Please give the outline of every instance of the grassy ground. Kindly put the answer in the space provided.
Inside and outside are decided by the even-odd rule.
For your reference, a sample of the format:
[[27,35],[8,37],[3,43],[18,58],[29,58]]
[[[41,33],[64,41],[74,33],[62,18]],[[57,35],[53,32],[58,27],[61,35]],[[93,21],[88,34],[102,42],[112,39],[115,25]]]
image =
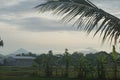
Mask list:
[[28,77],[30,76],[26,77],[21,77],[23,76],[15,77],[11,77],[7,76],[9,77],[5,76],[3,77],[1,77],[0,80],[76,80],[78,79],[68,78],[46,78],[34,77]]
[[25,67],[0,67],[0,80],[78,80],[74,78],[47,78],[43,77],[33,76],[33,73],[37,70],[35,68]]
[[[44,72],[45,71],[41,70],[40,71],[38,74],[38,70],[36,68],[30,67],[6,67],[2,66],[4,67],[0,67],[0,80],[80,80],[74,77],[78,74],[73,70],[70,70],[69,73],[69,78],[59,78],[61,77],[57,75],[57,76],[56,78],[55,69],[53,73],[54,78],[46,78],[42,76],[44,76]],[[109,79],[113,80],[113,72],[106,72],[106,78],[109,80],[111,80]],[[96,74],[92,75],[91,73],[88,75],[87,73],[87,77],[88,76],[92,76],[88,78],[92,80],[93,80],[93,78],[97,80],[96,77],[97,75]],[[120,71],[118,74],[118,78],[120,79]],[[61,71],[58,71],[58,74],[61,75]],[[41,77],[38,77],[39,74],[40,74]]]

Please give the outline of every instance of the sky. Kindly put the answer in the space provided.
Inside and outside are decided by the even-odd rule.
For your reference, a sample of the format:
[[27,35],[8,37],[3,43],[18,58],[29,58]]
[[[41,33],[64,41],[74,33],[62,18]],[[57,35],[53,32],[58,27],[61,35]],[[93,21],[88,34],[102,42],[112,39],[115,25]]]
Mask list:
[[[64,52],[64,48],[68,48],[70,52],[78,51],[89,48],[90,49],[94,49],[100,51],[106,51],[110,52],[112,47],[106,41],[106,43],[102,45],[101,42],[101,38],[98,37],[100,36],[95,36],[97,37],[93,38],[92,33],[88,36],[84,31],[79,31],[74,28],[71,24],[65,24],[60,22],[59,17],[51,15],[51,14],[47,12],[48,13],[43,14],[39,14],[39,11],[35,10],[34,8],[35,6],[40,4],[43,3],[43,0],[0,0],[1,5],[0,6],[0,35],[1,37],[4,41],[4,45],[3,49],[1,46],[0,51],[0,53],[5,54],[9,54],[16,50],[20,48],[23,48],[29,51],[39,54],[48,52],[48,50],[52,50],[56,53],[60,53]],[[106,11],[111,14],[115,15],[116,17],[120,18],[120,0],[89,0],[92,2],[102,9]]]

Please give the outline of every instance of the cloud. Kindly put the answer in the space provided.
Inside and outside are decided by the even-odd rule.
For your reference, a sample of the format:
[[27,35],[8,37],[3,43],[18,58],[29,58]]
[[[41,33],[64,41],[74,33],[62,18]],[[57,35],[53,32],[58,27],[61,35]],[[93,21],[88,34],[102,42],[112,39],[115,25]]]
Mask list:
[[[2,8],[0,7],[0,18],[1,16],[0,21],[2,22],[13,25],[17,25],[16,26],[19,30],[23,30],[35,32],[36,30],[36,32],[41,31],[69,31],[74,30],[69,26],[71,25],[65,25],[58,22],[60,21],[56,21],[56,16],[54,19],[53,16],[48,15],[47,17],[47,15],[48,13],[43,16],[40,16],[38,13],[37,15],[33,9],[33,7],[34,7],[44,1],[42,0],[28,0],[30,1],[26,0],[1,0],[2,5],[1,4],[0,6],[3,6],[2,7]],[[92,2],[98,6],[99,7],[110,13],[114,14],[115,16],[120,17],[120,11],[119,13],[120,4],[119,6],[120,0],[112,1],[114,0],[91,0],[91,2]],[[117,6],[114,6],[115,5]]]
[[0,20],[4,22],[4,21],[9,24],[14,25],[16,25],[19,30],[23,30],[35,32],[48,31],[48,32],[51,31],[69,31],[74,30],[69,26],[71,25],[66,25],[66,26],[62,24],[59,24],[61,23],[53,20],[41,18],[40,17],[38,18],[27,18],[14,21],[16,20],[13,21],[9,20]]
[[120,0],[89,0],[92,2],[97,6],[99,7],[97,8],[100,8],[111,14],[116,15],[114,16],[120,17],[120,15],[117,14],[120,14],[120,7],[119,3],[120,5]]
[[[86,35],[78,32],[76,31],[74,32],[70,25],[66,25],[62,24],[58,21],[56,21],[56,17],[51,16],[47,13],[43,15],[37,13],[37,11],[34,11],[33,7],[40,4],[40,3],[45,0],[0,0],[1,5],[0,6],[0,35],[4,41],[5,42],[5,46],[3,50],[2,48],[3,51],[10,52],[10,50],[14,50],[22,47],[28,49],[36,51],[37,48],[38,53],[40,49],[44,51],[44,50],[48,50],[50,48],[60,50],[58,49],[62,50],[67,47],[72,49],[76,49],[78,50],[81,48],[86,48],[86,46],[93,47],[100,49],[100,44],[98,35],[97,38],[93,40],[90,40],[89,37],[85,37]],[[120,7],[119,2],[120,4],[120,0],[90,0],[90,1],[94,2],[97,6],[104,10],[117,16],[118,18],[120,15],[120,10],[119,12]],[[111,50],[109,46],[105,45],[105,47],[103,47],[103,50]],[[91,36],[90,37],[91,39]]]
[[0,8],[12,6],[17,5],[21,2],[25,1],[27,0],[0,0],[1,6],[0,4]]

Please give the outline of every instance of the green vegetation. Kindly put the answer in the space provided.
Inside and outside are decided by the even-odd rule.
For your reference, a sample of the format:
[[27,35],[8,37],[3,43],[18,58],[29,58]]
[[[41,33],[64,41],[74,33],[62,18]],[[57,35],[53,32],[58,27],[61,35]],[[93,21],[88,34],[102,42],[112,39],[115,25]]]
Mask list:
[[[109,40],[111,44],[112,42],[115,44],[119,42],[120,30],[120,19],[110,14],[99,8],[90,1],[88,0],[47,0],[46,2],[35,7],[43,13],[48,11],[53,12],[53,15],[60,15],[61,17],[61,21],[66,22],[64,23],[72,22],[76,27],[77,25],[77,29],[83,30],[90,34],[91,31],[96,30],[94,34],[94,36],[99,33],[100,33],[100,37],[102,37],[102,42],[105,42],[105,40]],[[87,80],[89,79],[94,80],[92,79],[99,80],[111,80],[109,79],[115,80],[120,79],[119,76],[119,67],[118,62],[119,64],[120,60],[118,57],[118,53],[115,50],[115,46],[113,46],[113,52],[110,54],[109,54],[105,52],[99,52],[95,54],[89,54],[85,55],[81,53],[77,52],[76,52],[71,55],[70,55],[66,50],[65,55],[61,55],[59,56],[55,55],[53,56],[57,57],[55,61],[57,61],[57,64],[60,66],[52,65],[52,69],[57,68],[56,71],[60,70],[56,74],[63,77],[71,77],[70,74],[73,73],[72,77],[79,78],[82,80]],[[55,73],[54,71],[53,69],[53,73]],[[54,76],[53,74],[50,76]],[[41,57],[41,56],[42,55],[38,56]],[[38,59],[40,58],[35,59],[38,60]],[[44,62],[40,63],[43,64],[43,63]],[[46,56],[48,55],[47,53]]]
[[66,78],[46,78],[36,77],[32,77],[28,76],[26,77],[20,76],[18,77],[1,77],[0,80],[77,80],[79,79]]
[[[118,56],[118,54],[115,50],[115,46],[114,49],[112,53],[108,54],[108,53],[103,51],[95,53],[96,54],[92,54],[92,53],[84,55],[84,54],[79,52],[75,52],[72,54],[69,53],[67,48],[66,50],[65,48],[65,52],[66,53],[62,54],[53,55],[53,52],[50,57],[50,52],[49,50],[48,54],[42,54],[37,57],[35,61],[40,65],[35,67],[39,69],[38,71],[37,71],[35,75],[43,77],[60,77],[73,78],[77,78],[83,80],[94,80],[92,79],[97,80],[99,79],[104,80],[108,79],[111,80],[109,79],[115,80],[120,79],[118,70],[119,70],[119,65],[117,65],[120,61],[120,60],[117,56],[117,60],[114,56],[114,54]],[[51,71],[51,75],[46,75],[46,74]],[[48,65],[43,65],[46,64]]]
[[59,78],[55,77],[53,78],[52,76],[51,78],[49,77],[50,78],[45,77],[41,77],[34,75],[34,73],[36,70],[36,68],[32,67],[0,67],[0,80],[78,80],[74,78],[67,78],[57,77]]
[[46,55],[45,53],[37,56],[35,60],[36,63],[31,67],[13,67],[7,66],[9,67],[1,66],[0,69],[0,80],[36,80],[62,80],[60,79],[65,80],[118,80],[120,79],[119,75],[120,75],[119,69],[120,71],[120,65],[118,64],[120,61],[120,60],[118,57],[119,54],[116,52],[115,47],[115,45],[113,48],[113,52],[109,54],[108,53],[103,51],[92,54],[92,53],[84,55],[84,54],[79,52],[75,52],[71,54],[69,53],[68,49],[65,49],[65,52],[62,54],[58,54],[54,55],[52,50],[48,51],[48,52]]
[[115,49],[115,46],[113,46],[112,57],[113,55],[114,67],[114,79],[117,80],[117,66],[118,54]]

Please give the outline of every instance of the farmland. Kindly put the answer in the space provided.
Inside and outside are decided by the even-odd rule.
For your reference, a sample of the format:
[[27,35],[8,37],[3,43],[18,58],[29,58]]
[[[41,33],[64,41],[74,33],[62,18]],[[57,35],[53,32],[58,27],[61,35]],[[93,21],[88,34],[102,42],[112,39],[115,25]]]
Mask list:
[[0,67],[0,80],[78,80],[74,78],[62,78],[58,77],[60,78],[54,77],[55,78],[52,77],[50,78],[37,76],[32,74],[37,70],[35,68],[31,67]]

